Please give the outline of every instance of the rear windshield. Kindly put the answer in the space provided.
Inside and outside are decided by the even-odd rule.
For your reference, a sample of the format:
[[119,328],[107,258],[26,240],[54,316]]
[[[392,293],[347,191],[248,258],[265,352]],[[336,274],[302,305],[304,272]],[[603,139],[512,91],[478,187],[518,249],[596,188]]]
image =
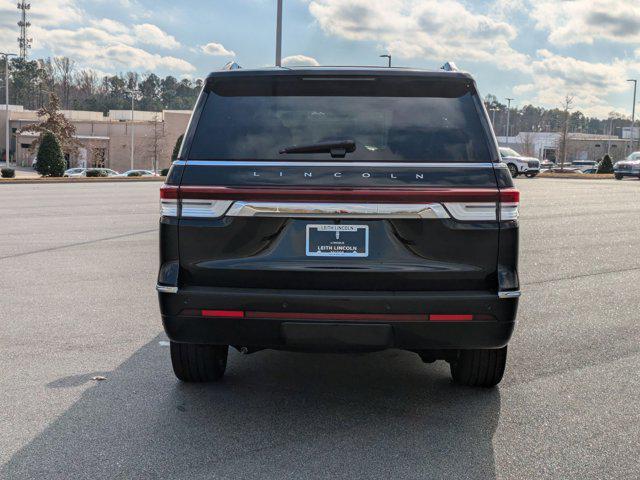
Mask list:
[[333,161],[330,152],[310,153],[279,153],[285,148],[322,142],[355,141],[355,151],[347,153],[342,161],[473,162],[491,162],[486,132],[480,120],[473,85],[465,80],[442,80],[406,78],[366,78],[269,77],[263,78],[215,80],[211,86],[189,153],[190,159],[232,160]]

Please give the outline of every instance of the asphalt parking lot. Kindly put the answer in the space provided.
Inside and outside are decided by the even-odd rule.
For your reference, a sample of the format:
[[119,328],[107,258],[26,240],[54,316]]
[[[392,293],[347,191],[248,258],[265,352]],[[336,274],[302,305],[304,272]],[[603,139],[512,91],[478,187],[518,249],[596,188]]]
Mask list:
[[415,354],[396,351],[354,356],[261,352],[247,356],[232,352],[226,381],[212,386],[182,385],[173,377],[154,290],[157,262],[157,183],[0,185],[0,474],[1,479],[345,478],[364,479],[507,478],[639,478],[640,434],[640,181],[524,179],[516,181],[522,192],[521,229],[521,277],[524,293],[504,381],[496,390],[477,390],[452,386],[445,362],[425,366]]

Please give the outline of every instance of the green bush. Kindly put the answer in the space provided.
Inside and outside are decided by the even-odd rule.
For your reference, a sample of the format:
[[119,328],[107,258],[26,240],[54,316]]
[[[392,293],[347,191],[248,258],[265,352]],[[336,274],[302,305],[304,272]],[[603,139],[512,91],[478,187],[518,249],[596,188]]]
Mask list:
[[42,139],[38,148],[37,157],[36,169],[39,174],[46,177],[62,177],[66,168],[66,164],[59,141],[55,135],[50,131],[45,131],[42,136]]
[[609,155],[608,154],[603,157],[602,161],[598,164],[597,173],[614,173],[612,161]]
[[160,173],[161,176],[166,176],[164,177],[168,176],[169,170],[168,168],[164,168],[166,169],[162,169]]
[[142,175],[142,173],[138,171],[133,171],[135,172],[131,172],[126,176],[129,177],[141,177]]
[[15,178],[15,170],[10,168],[2,168],[1,170],[1,174],[2,178]]
[[104,171],[96,169],[90,169],[86,171],[86,177],[94,178],[103,177],[107,177],[107,173]]
[[177,160],[182,144],[184,137],[184,135],[180,135],[180,136],[177,140],[173,150],[172,159],[173,161]]

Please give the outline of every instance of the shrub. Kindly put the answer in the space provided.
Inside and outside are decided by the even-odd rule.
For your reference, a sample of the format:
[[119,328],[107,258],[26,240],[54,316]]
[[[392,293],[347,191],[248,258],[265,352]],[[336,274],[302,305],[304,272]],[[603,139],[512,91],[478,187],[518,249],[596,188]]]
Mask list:
[[1,174],[2,178],[14,178],[15,176],[15,170],[10,168],[2,168],[1,170]]
[[182,144],[184,136],[184,134],[178,138],[174,147],[173,153],[172,156],[172,160],[174,161],[178,158],[179,154]]
[[94,178],[101,177],[107,177],[107,173],[104,171],[96,169],[90,169],[86,171],[86,177]]
[[66,164],[59,141],[55,135],[50,131],[45,131],[43,135],[38,149],[37,156],[36,170],[41,176],[62,177],[66,168]]
[[133,171],[135,172],[131,172],[126,176],[131,177],[141,177],[142,175],[142,173],[138,171]]
[[160,173],[161,176],[166,176],[164,177],[168,176],[169,170],[168,168],[164,168],[166,169],[162,169]]
[[603,157],[602,161],[598,164],[597,173],[614,173],[612,161],[609,155],[608,154]]

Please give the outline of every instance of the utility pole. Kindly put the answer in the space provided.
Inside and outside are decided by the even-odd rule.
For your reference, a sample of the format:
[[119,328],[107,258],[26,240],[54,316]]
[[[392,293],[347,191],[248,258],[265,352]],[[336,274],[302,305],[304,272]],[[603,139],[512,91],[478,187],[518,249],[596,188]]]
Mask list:
[[9,57],[13,56],[17,56],[16,54],[4,52],[0,52],[0,56],[4,56],[5,66],[5,110],[6,114],[5,121],[5,146],[6,166],[9,167],[10,163],[10,123],[9,100]]
[[276,37],[276,67],[281,67],[282,59],[282,20],[283,0],[277,0],[277,14]]
[[388,58],[388,68],[391,68],[392,56],[389,54],[384,54],[379,56],[381,57],[379,58]]
[[497,107],[493,107],[490,109],[492,112],[492,122],[494,130],[495,132],[496,128],[495,117],[496,113],[499,109]]
[[507,114],[506,133],[506,142],[507,146],[509,144],[510,126],[510,105],[513,98],[505,98],[508,102]]
[[634,91],[633,100],[632,113],[631,136],[631,152],[635,151],[634,150],[635,136],[635,113],[636,101],[637,83],[637,79],[629,79],[628,82],[633,82],[634,84]]
[[17,23],[20,28],[20,36],[18,39],[20,50],[20,58],[26,60],[28,51],[31,47],[33,39],[27,36],[28,28],[32,25],[27,19],[27,13],[31,8],[31,4],[24,1],[26,0],[22,0],[17,4],[17,8],[21,11],[21,20]]
[[128,91],[131,96],[131,146],[130,169],[133,170],[134,168],[135,144],[135,128],[134,119],[135,103],[136,95],[139,93],[138,90],[132,88]]

